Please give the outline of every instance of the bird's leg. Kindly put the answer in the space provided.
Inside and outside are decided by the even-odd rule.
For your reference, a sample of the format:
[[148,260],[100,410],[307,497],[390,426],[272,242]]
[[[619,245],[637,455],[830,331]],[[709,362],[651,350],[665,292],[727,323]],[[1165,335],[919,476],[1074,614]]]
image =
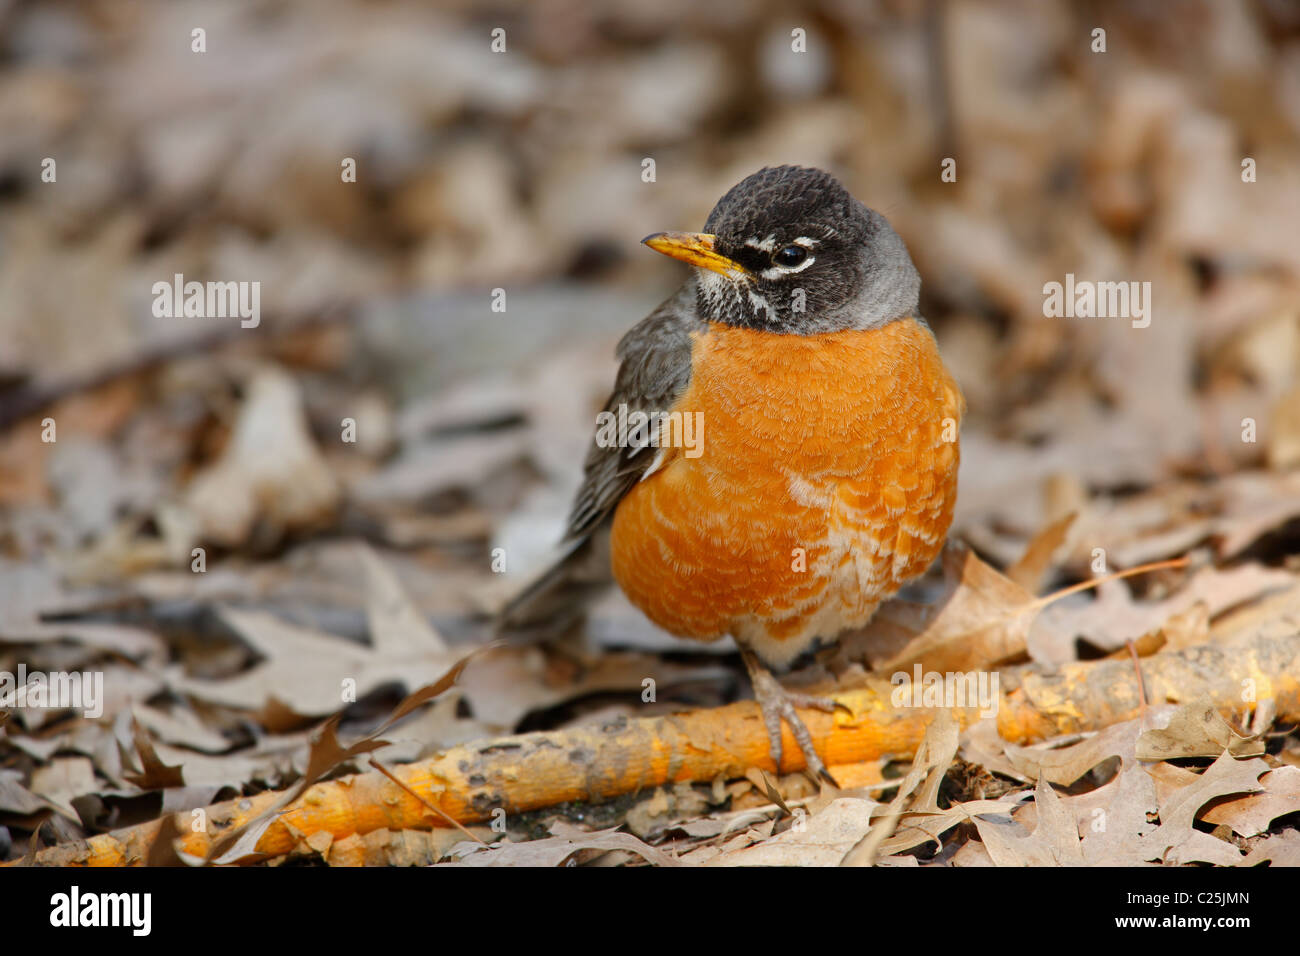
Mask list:
[[783,688],[772,673],[750,649],[742,647],[741,654],[751,680],[751,684],[762,712],[764,722],[769,738],[771,755],[779,774],[783,755],[781,720],[785,720],[805,757],[808,770],[838,789],[838,785],[815,750],[810,733],[795,710],[796,706],[833,712],[837,706],[835,700],[789,691]]

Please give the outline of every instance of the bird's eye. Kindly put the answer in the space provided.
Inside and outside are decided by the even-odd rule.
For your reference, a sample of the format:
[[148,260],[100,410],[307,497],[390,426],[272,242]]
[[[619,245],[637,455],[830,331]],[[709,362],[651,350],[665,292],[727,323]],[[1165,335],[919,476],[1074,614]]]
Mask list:
[[804,247],[792,244],[778,250],[772,255],[772,260],[775,265],[786,267],[795,267],[804,262],[808,255],[808,251]]

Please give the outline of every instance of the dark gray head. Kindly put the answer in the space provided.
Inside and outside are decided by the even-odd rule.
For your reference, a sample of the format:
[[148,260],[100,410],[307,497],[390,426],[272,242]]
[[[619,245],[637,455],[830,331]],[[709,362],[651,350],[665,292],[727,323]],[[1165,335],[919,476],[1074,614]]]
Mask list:
[[904,244],[883,216],[854,199],[835,178],[822,170],[793,166],[766,167],[732,187],[713,208],[702,234],[660,233],[643,240],[652,248],[696,266],[696,292],[700,313],[706,320],[777,332],[804,334],[877,327],[916,313],[920,280]]

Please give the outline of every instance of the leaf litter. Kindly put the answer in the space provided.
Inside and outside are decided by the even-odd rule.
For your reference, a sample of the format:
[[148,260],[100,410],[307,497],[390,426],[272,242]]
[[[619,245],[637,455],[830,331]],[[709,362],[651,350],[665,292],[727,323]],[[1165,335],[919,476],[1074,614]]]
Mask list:
[[[953,120],[972,143],[991,129],[1017,175],[985,177],[983,190],[935,196],[927,148],[858,155],[862,141],[918,143],[914,112],[895,109],[916,78],[851,10],[827,15],[862,43],[843,45],[841,72],[879,80],[821,92],[736,127],[711,121],[728,108],[728,79],[753,67],[733,49],[698,48],[673,63],[700,93],[663,106],[623,78],[662,75],[652,22],[629,24],[615,65],[602,46],[511,57],[501,86],[483,91],[479,63],[399,41],[419,35],[442,51],[476,43],[456,14],[340,4],[327,31],[302,12],[231,18],[231,32],[286,52],[303,70],[269,101],[252,76],[234,75],[219,111],[200,82],[178,83],[150,44],[186,26],[164,11],[113,57],[81,57],[58,73],[56,120],[32,114],[22,155],[91,153],[125,173],[46,203],[23,191],[9,198],[0,319],[0,672],[93,670],[105,674],[104,714],[0,705],[0,828],[15,860],[49,840],[71,845],[128,821],[373,770],[528,731],[607,725],[727,704],[746,693],[732,646],[683,644],[656,630],[616,592],[596,604],[584,625],[549,646],[490,648],[486,615],[550,553],[613,372],[613,342],[663,291],[639,261],[572,282],[617,237],[696,221],[735,177],[804,143],[807,162],[855,167],[862,196],[896,192],[888,213],[918,259],[937,337],[969,400],[954,543],[942,563],[860,632],[821,650],[791,683],[861,680],[915,667],[996,672],[1010,690],[1088,660],[1145,670],[1161,658],[1300,635],[1300,270],[1292,220],[1300,183],[1284,175],[1242,190],[1236,171],[1243,142],[1266,141],[1294,161],[1295,111],[1282,102],[1285,84],[1259,83],[1261,128],[1247,130],[1200,92],[1206,79],[1286,76],[1287,54],[1268,11],[1212,12],[1186,29],[1203,54],[1190,62],[1156,51],[1157,68],[1100,86],[1088,71],[1026,63],[1020,9],[953,4],[951,30],[986,38],[950,65],[955,88],[972,91]],[[1027,745],[1004,740],[994,719],[959,729],[935,719],[917,752],[833,768],[845,791],[821,792],[800,775],[734,774],[507,816],[506,829],[445,827],[308,835],[270,864],[461,865],[1300,865],[1300,751],[1293,721],[1269,718],[1286,676],[1259,671],[1238,708],[1217,709],[1174,686],[1108,726]],[[195,115],[199,135],[229,145],[226,128],[316,130],[318,64],[339,58],[375,95],[332,106],[342,137],[374,142],[391,200],[376,208],[301,172],[338,161],[329,136],[251,136],[234,163],[198,163],[172,147],[176,111]],[[269,309],[257,338],[153,321],[128,308],[141,271],[222,262],[265,277]],[[1132,332],[1122,323],[1043,321],[1040,283],[1068,272],[1117,272],[1127,265],[1164,291],[1179,319]],[[628,145],[673,142],[686,174],[653,201],[625,164]],[[106,40],[112,24],[36,8],[15,12],[25,33]],[[475,288],[517,281],[534,322],[488,327]],[[1010,62],[1039,73],[1045,101],[1084,104],[1084,110],[1006,109],[1024,96]],[[597,126],[555,122],[552,88],[602,91],[584,101]],[[1074,27],[1068,4],[1035,4],[1036,31],[1066,37]],[[275,813],[241,831],[213,859],[244,861]],[[0,76],[0,100],[22,104],[41,90],[22,69]],[[148,861],[198,864],[164,828]],[[1124,14],[1110,25],[1116,40],[1143,36],[1147,26]],[[77,91],[121,91],[84,116]],[[421,150],[430,125],[451,131],[445,150]],[[704,9],[681,13],[700,36],[711,32]],[[1026,197],[1023,182],[1062,183],[1068,187]],[[737,12],[737,24],[762,32],[759,10]],[[58,421],[58,442],[40,440],[44,417]],[[356,443],[339,440],[344,417],[358,426]],[[439,84],[424,82],[429,61],[445,65]],[[389,104],[377,136],[371,103]],[[338,50],[329,35],[362,38]]]

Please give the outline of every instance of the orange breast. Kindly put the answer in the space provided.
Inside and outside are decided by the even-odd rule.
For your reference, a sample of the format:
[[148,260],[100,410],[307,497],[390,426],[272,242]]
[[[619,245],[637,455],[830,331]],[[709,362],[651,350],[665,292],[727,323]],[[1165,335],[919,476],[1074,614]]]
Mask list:
[[694,343],[691,385],[672,411],[695,414],[702,425],[702,454],[695,458],[669,447],[658,469],[635,486],[617,508],[612,529],[612,567],[616,579],[631,601],[660,626],[677,635],[709,640],[729,633],[751,645],[772,666],[785,665],[818,638],[866,623],[880,601],[928,566],[940,549],[953,514],[959,454],[956,431],[965,406],[959,390],[943,366],[930,330],[907,318],[880,329],[809,336],[781,335],[714,325]]

